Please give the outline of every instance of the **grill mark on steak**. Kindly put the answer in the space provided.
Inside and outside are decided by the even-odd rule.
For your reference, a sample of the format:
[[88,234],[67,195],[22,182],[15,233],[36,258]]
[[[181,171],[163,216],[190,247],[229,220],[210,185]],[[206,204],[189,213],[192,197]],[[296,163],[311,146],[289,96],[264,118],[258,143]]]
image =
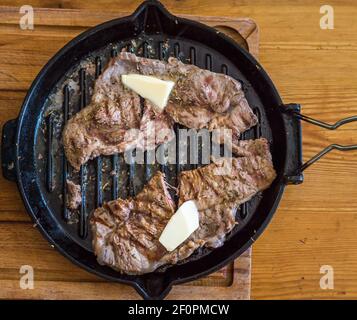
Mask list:
[[[121,52],[118,56],[112,59],[105,70],[96,81],[91,103],[68,121],[63,132],[63,143],[66,156],[71,165],[78,170],[82,164],[99,155],[108,155],[121,152],[134,147],[149,149],[168,141],[174,137],[173,128],[173,121],[194,129],[206,128],[212,130],[223,127],[231,129],[235,138],[239,137],[240,133],[257,124],[257,119],[250,108],[246,99],[240,83],[227,75],[219,74],[190,65],[184,64],[178,60],[171,57],[168,62],[138,57],[131,53]],[[163,113],[158,113],[147,101],[141,111],[140,98],[134,91],[125,88],[121,82],[121,74],[136,73],[155,76],[161,79],[175,81],[175,85],[168,104]],[[159,134],[153,137],[154,128]],[[147,135],[143,131],[150,126]],[[140,132],[130,132],[130,129],[136,129]]]
[[[91,220],[93,235],[93,247],[99,263],[109,266],[118,271],[129,274],[141,274],[153,271],[162,265],[173,264],[188,257],[197,249],[203,246],[214,248],[221,246],[226,238],[226,234],[232,230],[236,224],[235,216],[237,206],[250,199],[259,192],[269,187],[276,176],[272,163],[268,143],[265,138],[255,140],[241,141],[234,145],[238,155],[244,156],[229,159],[221,158],[207,166],[194,170],[182,172],[180,176],[179,191],[179,204],[189,200],[194,200],[199,210],[200,220],[200,226],[186,241],[173,251],[168,253],[158,240],[164,228],[176,209],[168,190],[168,186],[164,179],[164,173],[157,172],[149,182],[135,198],[114,200],[95,210]],[[227,175],[215,175],[221,169],[231,169],[231,173]]]

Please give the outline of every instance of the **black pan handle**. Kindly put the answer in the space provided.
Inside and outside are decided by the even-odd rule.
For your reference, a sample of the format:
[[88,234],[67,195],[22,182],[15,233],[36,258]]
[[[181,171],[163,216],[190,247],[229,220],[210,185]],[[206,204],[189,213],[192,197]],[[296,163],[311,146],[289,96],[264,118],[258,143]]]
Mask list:
[[[284,114],[289,114],[299,120],[303,120],[304,121],[323,128],[330,130],[334,130],[345,124],[357,121],[357,116],[353,116],[346,118],[340,120],[333,124],[329,124],[302,114],[300,112],[300,108],[294,108],[295,104],[287,105],[282,106]],[[302,174],[302,172],[329,152],[333,150],[346,151],[357,150],[357,144],[351,145],[347,145],[331,144],[318,153],[310,159],[304,163],[298,166],[296,172],[298,174]]]
[[137,280],[135,288],[139,294],[143,296],[145,300],[162,300],[168,294],[172,287],[171,279],[162,275],[154,274],[150,274],[145,276],[143,280]]
[[303,175],[302,171],[296,170],[302,166],[302,143],[301,120],[294,116],[294,112],[300,112],[301,106],[298,104],[287,104],[281,106],[283,120],[285,128],[287,143],[286,162],[284,170],[284,180],[286,184],[299,184],[303,182]]
[[15,155],[16,146],[15,141],[16,134],[17,128],[17,119],[13,119],[6,122],[3,127],[2,134],[1,157],[2,166],[2,170],[3,176],[7,179],[11,181],[16,181]]

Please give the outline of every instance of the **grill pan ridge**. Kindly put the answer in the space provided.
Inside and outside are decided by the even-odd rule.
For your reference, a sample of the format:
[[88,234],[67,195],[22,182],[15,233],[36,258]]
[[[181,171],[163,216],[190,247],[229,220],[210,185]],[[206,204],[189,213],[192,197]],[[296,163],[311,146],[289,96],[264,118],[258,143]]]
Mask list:
[[[109,280],[130,284],[146,299],[162,299],[174,284],[190,281],[219,269],[245,251],[256,239],[271,219],[281,198],[286,183],[302,183],[302,173],[297,171],[301,164],[301,134],[300,119],[281,111],[282,102],[273,84],[263,69],[253,57],[229,38],[213,29],[196,22],[173,16],[157,1],[146,1],[131,16],[110,21],[86,31],[73,40],[57,53],[40,72],[31,87],[25,100],[19,118],[6,123],[3,129],[2,156],[3,173],[6,178],[16,181],[27,210],[44,236],[63,254],[73,262],[89,271]],[[270,188],[241,206],[237,213],[238,225],[228,237],[224,245],[214,250],[201,250],[180,264],[160,269],[152,273],[136,276],[121,274],[97,263],[91,247],[91,235],[88,224],[88,218],[93,209],[105,201],[137,194],[157,169],[166,173],[169,183],[177,186],[177,176],[181,170],[193,169],[198,165],[141,165],[124,163],[122,155],[105,156],[94,159],[82,166],[79,173],[74,173],[67,162],[61,144],[61,133],[64,125],[69,118],[89,103],[95,79],[100,75],[110,57],[114,56],[124,48],[141,56],[163,59],[174,56],[187,63],[192,63],[202,68],[227,74],[241,81],[248,101],[259,120],[259,125],[243,134],[242,139],[256,138],[263,136],[269,140],[275,168],[279,175]],[[82,190],[82,205],[77,215],[72,214],[65,208],[66,188],[65,182],[68,178],[81,184]],[[291,105],[292,110],[299,111],[299,105]],[[175,131],[181,127],[175,124]]]

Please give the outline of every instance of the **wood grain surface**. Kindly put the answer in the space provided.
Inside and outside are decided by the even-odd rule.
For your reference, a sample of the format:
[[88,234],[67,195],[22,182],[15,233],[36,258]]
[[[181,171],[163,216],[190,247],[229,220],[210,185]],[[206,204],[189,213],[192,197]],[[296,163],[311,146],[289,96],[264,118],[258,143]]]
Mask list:
[[[305,172],[305,180],[302,185],[288,187],[276,215],[266,231],[253,246],[252,299],[278,299],[357,298],[357,152],[332,152]],[[211,16],[250,17],[257,22],[260,32],[260,61],[272,78],[285,102],[297,102],[302,104],[304,113],[328,122],[334,122],[341,118],[357,114],[357,4],[354,0],[328,1],[335,11],[335,29],[322,31],[319,26],[321,2],[308,0],[282,1],[246,0],[199,0],[162,1],[173,14],[189,14]],[[92,1],[76,0],[72,1],[28,0],[34,7],[53,8],[47,12],[53,25],[45,24],[35,18],[35,30],[22,31],[18,28],[16,15],[9,15],[10,8],[0,8],[0,122],[16,117],[26,90],[37,73],[47,60],[70,39],[100,19],[94,17],[112,15],[124,11],[131,12],[141,1],[122,1],[104,0]],[[6,249],[0,255],[1,272],[0,279],[0,292],[13,292],[19,275],[13,269],[15,265],[37,263],[43,266],[38,286],[45,286],[50,294],[59,298],[79,297],[79,292],[71,290],[74,281],[81,292],[86,292],[91,297],[99,297],[102,291],[97,284],[97,278],[87,274],[50,249],[39,233],[32,231],[15,185],[2,179],[0,185],[0,247]],[[307,124],[303,126],[303,138],[304,160],[308,159],[326,145],[336,142],[343,144],[357,143],[357,124],[353,123],[332,132]],[[334,270],[334,290],[320,290],[321,265],[331,265]],[[108,283],[100,283],[107,297],[115,297],[116,286]],[[0,0],[0,6],[20,6],[24,3],[19,0]],[[63,16],[55,8],[74,13],[70,23],[63,21]],[[79,12],[86,12],[86,21],[78,19]],[[31,290],[27,290],[22,297],[32,297]],[[184,286],[188,297],[192,286]],[[128,297],[134,297],[134,292],[128,292]],[[170,298],[177,297],[174,290]],[[51,281],[52,288],[45,281]],[[6,296],[16,298],[20,296]]]

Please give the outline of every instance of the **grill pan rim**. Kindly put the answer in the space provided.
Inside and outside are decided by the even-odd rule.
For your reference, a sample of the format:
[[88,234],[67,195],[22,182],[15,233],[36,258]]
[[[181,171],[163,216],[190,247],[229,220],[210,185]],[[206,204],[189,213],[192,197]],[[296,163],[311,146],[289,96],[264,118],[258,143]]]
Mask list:
[[[16,141],[15,154],[17,182],[18,187],[26,208],[35,223],[38,218],[37,213],[34,212],[28,199],[28,195],[25,191],[20,170],[20,160],[18,159],[20,144],[21,146],[20,135],[22,126],[27,107],[32,96],[42,77],[58,59],[62,55],[71,48],[92,34],[111,25],[114,25],[120,22],[133,20],[144,6],[140,6],[133,15],[109,21],[94,27],[82,33],[68,43],[53,56],[41,70],[32,84],[24,101],[19,115],[16,136]],[[258,230],[246,244],[223,260],[218,264],[197,274],[183,278],[172,279],[169,286],[157,298],[161,298],[166,295],[172,285],[194,280],[217,270],[244,252],[259,236],[264,230],[270,221],[276,210],[286,186],[281,176],[278,183],[279,188],[269,214],[268,214]],[[145,297],[147,294],[139,282],[130,280],[120,279],[102,273],[77,260],[59,245],[56,242],[42,225],[38,224],[39,229],[43,235],[50,243],[54,245],[59,252],[73,262],[88,271],[112,281],[129,284],[135,287],[136,290]],[[281,99],[273,83],[267,74],[257,61],[247,52],[232,40],[223,34],[219,34],[224,40],[230,43],[243,53],[244,56],[252,63],[259,66],[258,71],[265,81],[269,84],[273,98],[279,105],[282,104]],[[186,19],[174,17],[177,19],[205,29],[210,33],[215,30],[200,23]]]

